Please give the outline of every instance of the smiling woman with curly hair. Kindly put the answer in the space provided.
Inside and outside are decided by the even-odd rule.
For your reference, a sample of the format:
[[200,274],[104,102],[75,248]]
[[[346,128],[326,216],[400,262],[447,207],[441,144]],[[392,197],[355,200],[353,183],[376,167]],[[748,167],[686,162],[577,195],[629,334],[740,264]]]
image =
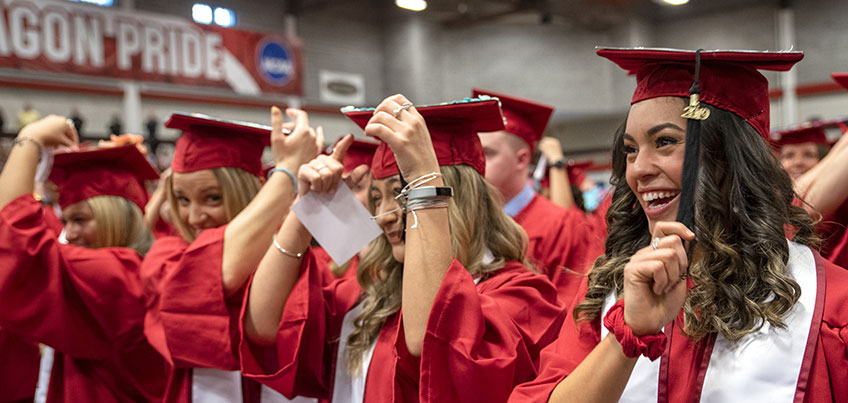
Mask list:
[[845,350],[848,343],[845,286],[848,272],[823,260],[817,251],[812,219],[793,203],[795,196],[791,181],[765,143],[769,131],[767,81],[757,69],[785,71],[804,56],[801,52],[691,51],[640,49],[602,49],[597,52],[637,75],[637,86],[626,122],[615,134],[612,153],[614,194],[607,218],[609,223],[606,247],[581,290],[585,297],[564,324],[558,340],[543,351],[541,374],[535,381],[519,386],[510,397],[516,401],[671,401],[827,401],[848,399]]

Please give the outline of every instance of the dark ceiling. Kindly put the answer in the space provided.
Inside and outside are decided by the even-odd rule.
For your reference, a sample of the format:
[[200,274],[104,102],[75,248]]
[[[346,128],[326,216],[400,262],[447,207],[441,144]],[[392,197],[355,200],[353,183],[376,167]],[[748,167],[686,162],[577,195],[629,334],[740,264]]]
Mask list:
[[[760,6],[778,7],[782,4],[788,4],[791,0],[692,0],[684,6],[669,6],[660,4],[658,0],[427,0],[428,8],[420,14],[435,19],[448,26],[466,26],[471,24],[504,20],[509,21],[537,22],[541,24],[560,24],[583,30],[605,30],[636,16],[651,22],[660,22],[671,19],[686,18],[723,11]],[[394,0],[285,0],[286,6],[296,14],[325,13],[346,18],[357,18],[379,23],[399,13],[408,12],[398,9],[394,4]]]

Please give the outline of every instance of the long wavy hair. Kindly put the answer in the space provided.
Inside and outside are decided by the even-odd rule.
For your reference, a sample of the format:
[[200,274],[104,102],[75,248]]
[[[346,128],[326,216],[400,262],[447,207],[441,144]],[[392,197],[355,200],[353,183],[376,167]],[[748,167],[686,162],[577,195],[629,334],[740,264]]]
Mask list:
[[[263,185],[256,176],[242,169],[233,167],[219,167],[211,169],[221,188],[223,201],[227,216],[227,221],[230,221],[247,206]],[[182,237],[192,243],[196,237],[189,224],[179,217],[179,205],[173,190],[173,180],[169,178],[167,199],[173,214],[173,223]]]
[[137,205],[122,197],[105,195],[91,197],[85,200],[91,208],[96,222],[96,247],[126,247],[134,250],[143,256],[147,253],[153,242],[153,236],[144,221],[142,211]]
[[[522,228],[504,213],[502,197],[474,168],[464,165],[440,167],[445,185],[455,188],[454,196],[449,202],[448,208],[451,242],[454,255],[472,276],[484,279],[491,273],[501,268],[509,261],[518,261],[526,265],[524,247],[526,236]],[[349,335],[346,352],[348,373],[355,375],[359,373],[363,355],[376,339],[387,318],[399,311],[401,303],[403,264],[393,258],[391,245],[385,236],[380,236],[370,244],[358,267],[357,278],[363,290],[360,300],[363,312],[354,319],[354,331]],[[489,263],[482,262],[487,248],[493,258]],[[369,208],[373,214],[376,210],[373,202],[369,200]]]
[[[696,341],[711,333],[719,333],[728,340],[735,341],[761,328],[765,322],[780,328],[785,327],[784,319],[800,296],[800,287],[787,271],[789,252],[786,239],[791,233],[793,241],[810,246],[817,246],[813,221],[802,208],[793,205],[794,192],[791,180],[759,134],[741,118],[730,112],[707,106],[712,111],[709,118],[701,122],[700,164],[695,195],[695,231],[697,242],[689,268],[694,287],[688,291],[684,305],[684,332]],[[574,308],[574,316],[577,321],[591,320],[600,316],[605,299],[612,291],[620,296],[623,286],[623,268],[632,255],[649,243],[651,236],[644,211],[625,180],[626,157],[623,151],[625,125],[621,124],[615,135],[612,150],[612,170],[613,200],[605,218],[609,223],[604,255],[597,259],[590,274],[586,298]]]

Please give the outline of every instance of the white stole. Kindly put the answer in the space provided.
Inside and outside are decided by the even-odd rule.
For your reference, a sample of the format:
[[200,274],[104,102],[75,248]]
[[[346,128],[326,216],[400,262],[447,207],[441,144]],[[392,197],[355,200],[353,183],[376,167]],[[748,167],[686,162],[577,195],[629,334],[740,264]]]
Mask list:
[[362,309],[361,304],[358,304],[345,314],[342,325],[337,353],[333,390],[332,403],[360,403],[364,402],[364,395],[368,371],[376,345],[376,341],[372,343],[371,347],[364,353],[359,373],[356,377],[351,377],[347,370],[347,358],[345,351],[347,344],[347,339],[354,329],[354,319],[361,313]]
[[48,391],[50,378],[54,361],[55,352],[53,348],[43,345],[40,359],[38,380],[37,381],[34,399],[34,403],[45,403]]
[[[733,343],[717,335],[705,376],[700,401],[705,402],[726,402],[730,401],[759,402],[793,402],[811,327],[818,289],[816,263],[812,251],[806,246],[789,241],[789,257],[787,268],[802,290],[800,298],[785,319],[786,329],[773,328],[767,323],[759,330]],[[621,402],[641,402],[658,400],[660,360],[652,362],[642,355],[638,360],[620,399]],[[602,319],[616,301],[614,292],[605,299]],[[610,332],[601,325],[601,340]]]

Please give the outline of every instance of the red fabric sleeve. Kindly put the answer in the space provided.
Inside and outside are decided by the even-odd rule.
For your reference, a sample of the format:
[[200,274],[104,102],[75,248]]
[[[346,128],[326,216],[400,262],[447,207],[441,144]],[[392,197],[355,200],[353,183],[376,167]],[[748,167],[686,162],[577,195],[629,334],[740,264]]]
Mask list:
[[58,217],[54,211],[53,206],[47,205],[41,205],[44,212],[43,219],[47,227],[51,229],[55,232],[57,236],[63,231],[64,227],[63,223]]
[[557,288],[561,299],[565,301],[571,301],[576,293],[580,283],[595,259],[603,253],[603,238],[596,235],[597,231],[583,212],[559,207],[538,195],[514,218],[525,230],[528,236],[528,257],[539,272],[546,275]]
[[145,321],[145,333],[151,343],[172,365],[182,367],[199,367],[232,370],[238,369],[237,347],[239,338],[237,323],[243,297],[243,288],[229,297],[225,296],[222,277],[223,242],[226,226],[204,231],[191,244],[178,237],[164,237],[157,240],[149,252],[142,266],[148,312]]
[[[546,278],[534,274],[519,264],[511,263],[477,285],[463,266],[454,259],[442,283],[429,316],[420,361],[419,400],[423,402],[468,401],[504,402],[516,384],[533,379],[536,375],[535,362],[540,350],[552,340],[562,320],[561,310],[556,291]],[[415,366],[403,362],[413,359],[405,350],[402,337],[398,337],[399,376],[410,377],[409,371]]]
[[58,351],[80,358],[99,359],[109,357],[113,352],[130,348],[143,342],[142,325],[144,306],[139,275],[140,257],[135,251],[125,248],[110,248],[90,249],[58,243],[56,232],[48,228],[43,218],[43,208],[31,195],[24,195],[12,201],[0,211],[0,307],[0,324],[9,330],[51,346]]
[[[336,279],[316,257],[310,248],[303,257],[300,275],[287,300],[284,309],[276,345],[268,347],[252,343],[247,337],[242,337],[240,348],[242,373],[246,376],[266,384],[290,399],[297,396],[329,398],[336,361],[336,354],[344,315],[355,305],[361,290],[355,279],[347,277]],[[242,309],[242,325],[247,304]],[[353,265],[350,270],[357,270]],[[243,325],[241,331],[244,336]]]
[[0,402],[32,401],[35,391],[40,364],[40,356],[37,343],[25,339],[0,328],[0,368],[0,391],[4,391],[0,397]]
[[806,402],[837,401],[848,401],[848,344],[848,271],[828,262],[824,262],[826,277],[825,304],[820,332],[810,374],[810,384],[805,398]]
[[539,374],[537,378],[529,382],[522,384],[515,388],[509,398],[509,402],[540,402],[547,401],[554,388],[591,352],[600,341],[600,318],[587,322],[575,323],[571,310],[574,305],[582,299],[586,292],[588,280],[584,280],[581,284],[576,298],[568,309],[568,314],[563,323],[558,338],[541,352],[541,360]]

